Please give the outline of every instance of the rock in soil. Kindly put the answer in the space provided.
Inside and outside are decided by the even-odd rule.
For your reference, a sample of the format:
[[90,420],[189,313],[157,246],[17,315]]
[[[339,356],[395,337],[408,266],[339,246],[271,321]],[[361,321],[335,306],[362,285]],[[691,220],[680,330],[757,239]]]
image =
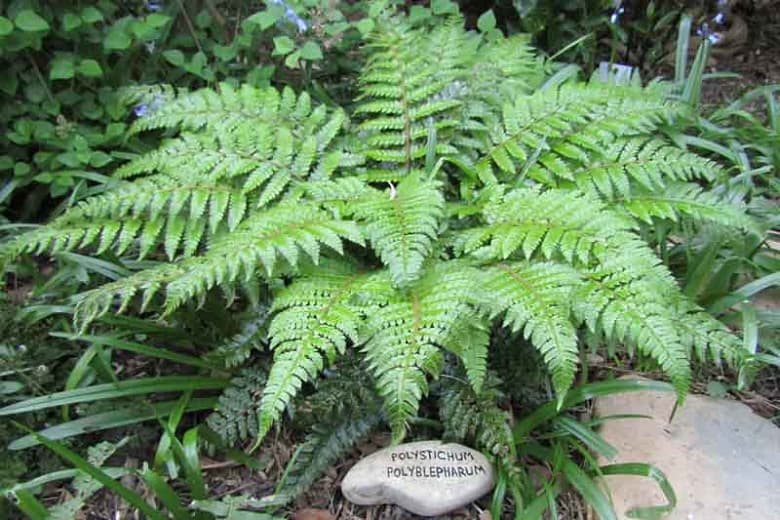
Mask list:
[[479,498],[491,490],[494,485],[494,472],[489,462],[480,452],[458,444],[443,444],[439,441],[424,441],[397,445],[376,452],[361,460],[350,469],[342,483],[342,492],[349,501],[359,505],[394,504],[414,513],[425,516],[440,515],[454,510]]
[[[678,505],[664,520],[776,520],[780,518],[780,430],[773,423],[753,413],[749,407],[739,402],[690,394],[670,423],[669,418],[675,404],[675,394],[668,392],[635,392],[597,399],[595,412],[602,417],[618,414],[646,414],[652,419],[618,419],[606,421],[600,432],[604,439],[620,451],[614,462],[645,462],[653,464],[666,474],[677,495]],[[608,476],[607,480],[619,519],[627,520],[626,511],[632,508],[664,504],[665,500],[657,485],[649,479],[630,476]]]

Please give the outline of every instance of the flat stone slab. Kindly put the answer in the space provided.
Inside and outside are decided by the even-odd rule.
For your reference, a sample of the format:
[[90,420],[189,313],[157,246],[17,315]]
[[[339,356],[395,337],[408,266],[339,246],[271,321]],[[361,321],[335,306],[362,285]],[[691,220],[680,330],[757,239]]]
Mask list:
[[495,479],[493,468],[487,459],[480,452],[459,444],[452,443],[444,444],[440,441],[422,441],[397,445],[380,450],[359,461],[348,472],[341,484],[342,493],[350,501],[358,505],[395,504],[415,514],[426,516],[440,515],[452,511],[481,497],[493,488]]
[[[692,395],[687,396],[684,406],[678,409],[672,422],[667,422],[676,400],[673,393],[647,392],[628,393],[596,399],[596,414],[603,417],[618,414],[648,414],[652,419],[618,419],[606,421],[600,431],[605,440],[620,451],[614,462],[650,462],[665,473],[676,492],[678,505],[664,520],[780,520],[780,430],[769,421],[753,413],[749,407],[739,402]],[[618,518],[627,520],[625,513],[630,508],[666,504],[663,495],[653,480],[631,476],[608,476],[608,481]]]

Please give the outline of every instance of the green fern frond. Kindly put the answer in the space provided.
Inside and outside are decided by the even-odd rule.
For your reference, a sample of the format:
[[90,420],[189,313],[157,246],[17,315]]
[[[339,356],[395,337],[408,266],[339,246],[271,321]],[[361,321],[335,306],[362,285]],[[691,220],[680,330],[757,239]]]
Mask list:
[[312,409],[309,413],[315,422],[310,433],[299,447],[285,471],[281,486],[277,490],[277,494],[293,499],[310,486],[326,469],[349,453],[357,443],[365,439],[382,421],[381,401],[373,391],[370,381],[358,366],[341,365],[335,369],[335,374],[328,377],[320,384],[315,394],[301,406],[310,405]]
[[196,130],[208,127],[223,130],[229,129],[236,124],[251,121],[259,124],[276,119],[304,124],[305,119],[313,114],[310,96],[305,92],[298,96],[288,87],[284,89],[281,94],[274,88],[257,88],[245,83],[237,89],[228,83],[219,83],[219,91],[206,88],[191,92],[183,92],[174,99],[163,100],[148,114],[135,121],[131,128],[131,133],[163,128],[176,128]]
[[665,292],[670,289],[654,280],[638,279],[627,272],[628,270],[614,266],[603,266],[587,274],[588,279],[573,291],[572,297],[575,316],[582,322],[587,323],[591,331],[601,332],[608,340],[629,343],[657,361],[662,370],[670,377],[681,400],[690,385],[691,374],[687,348],[681,338],[669,307],[670,299]]
[[[388,292],[388,299],[382,303],[376,302],[376,308],[367,312],[366,335],[368,339],[363,348],[370,368],[375,375],[378,391],[385,401],[385,413],[393,431],[393,442],[399,442],[405,435],[407,422],[417,411],[420,400],[428,391],[427,374],[437,376],[441,369],[442,358],[441,353],[457,324],[473,315],[473,310],[470,303],[473,299],[475,286],[478,282],[476,271],[457,261],[437,264],[403,292]],[[390,288],[390,274],[383,272],[375,276],[375,282]]]
[[280,259],[289,265],[296,267],[301,250],[316,263],[320,258],[321,244],[327,246],[338,253],[342,253],[342,239],[347,239],[358,244],[363,244],[363,236],[354,222],[333,219],[316,204],[287,201],[279,204],[265,211],[257,212],[243,222],[234,231],[214,237],[205,254],[182,261],[187,272],[168,284],[165,306],[169,313],[186,301],[204,293],[216,285],[231,284],[242,278],[246,280],[251,279],[262,265],[269,277]]
[[661,190],[650,192],[638,193],[616,199],[615,204],[619,207],[624,208],[634,217],[642,222],[653,223],[654,219],[668,219],[674,221],[688,219],[699,222],[707,221],[724,226],[738,228],[744,231],[760,236],[762,231],[756,222],[744,212],[744,207],[740,207],[723,200],[720,196],[711,192],[705,191],[698,185],[687,183],[674,183]]
[[445,340],[444,345],[447,350],[457,355],[463,365],[468,380],[476,393],[480,392],[487,376],[490,335],[489,321],[475,312],[454,324],[450,332],[449,338]]
[[[631,87],[567,86],[554,90],[548,90],[514,98],[514,103],[505,105],[501,125],[493,125],[484,139],[483,156],[477,166],[484,183],[496,178],[491,165],[497,165],[503,176],[516,175],[519,167],[527,167],[529,159],[538,155],[540,163],[562,178],[573,180],[571,161],[586,163],[599,155],[605,144],[621,137],[647,133],[682,109],[648,90]],[[534,179],[545,183],[552,182],[545,175]]]
[[523,330],[524,335],[540,352],[551,373],[553,385],[560,401],[571,386],[576,372],[579,356],[577,332],[572,322],[571,301],[573,290],[581,281],[579,274],[568,266],[538,262],[540,263],[500,264],[488,269],[485,274],[483,289],[487,299],[485,305],[493,316],[505,313],[505,325],[510,326],[513,331]]
[[[593,197],[573,191],[561,190],[542,191],[536,188],[514,190],[499,198],[495,198],[483,207],[483,213],[487,222],[486,226],[471,228],[459,233],[455,244],[459,250],[483,259],[506,259],[517,253],[526,258],[532,258],[538,251],[544,259],[561,258],[567,262],[585,264],[614,248],[624,248],[627,241],[641,242],[631,232],[631,221],[605,209],[605,205]],[[648,250],[645,256],[654,254]]]
[[501,381],[492,371],[486,379],[485,384],[480,392],[476,392],[457,378],[449,379],[443,385],[443,391],[440,397],[439,415],[444,426],[443,438],[459,442],[476,441],[478,446],[497,460],[504,460],[511,464],[516,461],[515,444],[512,436],[510,414],[497,406],[499,401],[505,398],[500,389]]
[[232,379],[229,386],[223,391],[214,410],[207,419],[207,425],[223,439],[227,445],[232,446],[245,442],[249,439],[256,438],[258,425],[257,412],[262,394],[266,384],[266,375],[263,371],[253,368],[245,368],[240,375]]
[[269,311],[267,307],[260,305],[253,309],[250,315],[243,323],[239,332],[218,346],[209,355],[217,359],[227,367],[231,368],[239,366],[247,361],[254,350],[263,350],[264,344],[267,337],[267,326]]
[[321,243],[340,253],[343,237],[360,244],[364,239],[354,223],[350,221],[334,220],[316,204],[303,204],[290,201],[256,213],[244,221],[231,233],[222,234],[215,237],[204,254],[148,269],[84,293],[75,311],[82,327],[109,311],[117,300],[121,311],[128,306],[136,294],[143,293],[142,311],[149,304],[157,293],[165,288],[163,307],[168,315],[187,301],[203,296],[208,290],[218,285],[227,286],[253,278],[261,266],[270,277],[280,259],[293,267],[297,265],[301,250],[315,262],[320,258]]
[[357,342],[361,317],[359,313],[349,302],[364,276],[358,273],[348,264],[332,261],[326,261],[314,272],[298,279],[275,298],[272,311],[276,313],[269,327],[270,346],[274,351],[274,361],[260,406],[258,443],[281,416],[285,408],[300,389],[303,384],[314,380],[327,364],[333,363],[337,355],[344,353],[349,341]]
[[366,221],[366,234],[371,244],[390,271],[393,283],[400,286],[415,280],[418,276],[425,258],[429,255],[438,233],[439,220],[443,215],[444,201],[437,182],[422,182],[417,175],[410,175],[402,180],[398,185],[384,192],[376,190],[359,200],[354,207],[356,218]]
[[526,486],[526,477],[517,456],[511,428],[512,421],[511,414],[498,406],[499,401],[503,401],[504,397],[500,389],[501,381],[494,373],[489,373],[484,388],[477,393],[456,378],[447,380],[439,399],[439,416],[445,428],[443,435],[445,439],[461,442],[475,442],[476,446],[483,451],[494,464],[505,481],[507,488],[513,496],[520,497]]
[[470,115],[477,116],[485,105],[493,109],[497,108],[500,116],[500,110],[507,100],[515,98],[520,94],[529,94],[544,80],[544,69],[542,60],[531,46],[527,35],[515,35],[507,38],[483,41],[476,53],[477,59],[473,60],[469,74],[465,81],[470,95],[465,99]]
[[[463,103],[458,99],[457,82],[467,76],[470,61],[475,54],[479,41],[477,37],[461,31],[458,22],[448,22],[432,30],[412,29],[392,18],[381,30],[372,34],[369,45],[370,55],[360,77],[361,101],[354,113],[368,117],[359,127],[365,135],[365,156],[376,161],[402,164],[407,172],[413,167],[413,163],[426,155],[426,143],[429,133],[434,131],[441,137],[450,129],[459,125],[453,111]],[[441,150],[445,151],[444,140],[440,140]]]
[[[682,181],[690,181],[695,179],[710,180],[722,174],[722,168],[712,161],[668,144],[658,139],[634,138],[625,140],[621,139],[613,143],[606,143],[601,155],[586,164],[576,164],[571,174],[574,178],[577,187],[586,192],[594,192],[608,200],[618,196],[628,197],[638,189],[654,190],[665,187],[669,182]],[[550,160],[537,162],[529,171],[529,175],[535,178],[551,178],[557,176],[554,170],[542,166]]]
[[733,368],[738,369],[751,362],[751,353],[745,349],[740,339],[730,331],[728,327],[687,299],[679,298],[674,310],[673,320],[682,344],[696,355],[703,364],[710,361],[718,365],[724,360]]

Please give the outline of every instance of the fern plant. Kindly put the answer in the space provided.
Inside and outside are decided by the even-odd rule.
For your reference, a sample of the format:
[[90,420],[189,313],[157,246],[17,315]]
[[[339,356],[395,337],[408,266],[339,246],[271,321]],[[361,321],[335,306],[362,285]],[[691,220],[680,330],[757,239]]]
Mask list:
[[[225,86],[180,94],[134,123],[132,132],[165,129],[172,136],[159,150],[137,157],[118,169],[111,188],[72,207],[46,225],[6,241],[1,250],[5,264],[21,255],[80,250],[141,258],[143,269],[80,294],[74,318],[81,331],[104,313],[119,311],[162,319],[220,289],[229,303],[251,301],[258,293],[271,293],[270,310],[262,306],[248,336],[274,354],[266,379],[245,375],[231,392],[211,422],[232,441],[254,436],[257,447],[307,385],[346,355],[358,355],[372,379],[394,442],[402,441],[432,381],[443,372],[445,353],[457,358],[475,395],[494,384],[489,374],[491,333],[496,325],[520,332],[541,352],[561,404],[578,370],[579,351],[586,345],[622,344],[654,358],[682,397],[690,384],[690,356],[738,365],[750,360],[737,338],[685,296],[646,238],[656,224],[695,226],[709,221],[759,235],[761,231],[741,207],[706,189],[709,180],[719,175],[719,165],[671,144],[662,129],[688,109],[668,99],[665,86],[635,87],[575,83],[553,86],[545,83],[546,67],[521,38],[490,39],[463,30],[460,18],[429,31],[414,28],[406,19],[390,17],[370,34],[354,105],[347,109],[314,102],[307,92]],[[252,349],[244,348],[237,360],[252,368]],[[499,424],[506,417],[496,409],[486,420]],[[485,447],[507,444],[498,437],[484,440]],[[339,446],[338,431],[331,440],[312,441]],[[236,416],[229,407],[251,403]]]

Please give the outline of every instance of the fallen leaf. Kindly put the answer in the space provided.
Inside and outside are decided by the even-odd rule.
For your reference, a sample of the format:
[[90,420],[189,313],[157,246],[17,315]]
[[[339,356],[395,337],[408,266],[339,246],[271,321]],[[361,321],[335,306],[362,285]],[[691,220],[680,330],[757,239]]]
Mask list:
[[320,509],[306,508],[308,509],[302,509],[295,512],[292,517],[292,520],[335,520],[335,518],[329,511]]

